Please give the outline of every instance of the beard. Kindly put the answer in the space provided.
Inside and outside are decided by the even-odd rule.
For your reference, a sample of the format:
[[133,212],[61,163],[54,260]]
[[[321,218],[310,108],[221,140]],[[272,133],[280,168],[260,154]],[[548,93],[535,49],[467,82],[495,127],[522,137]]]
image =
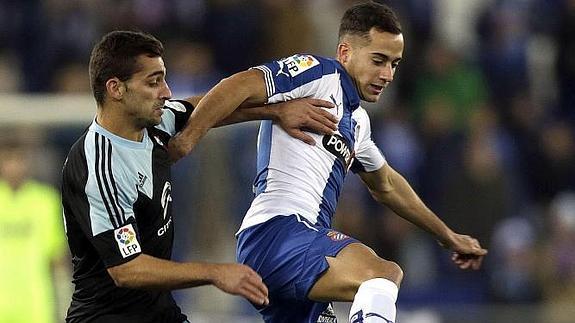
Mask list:
[[137,119],[136,124],[137,124],[139,128],[147,128],[156,126],[160,124],[161,122],[161,117],[153,118],[155,117],[149,117],[147,118],[141,117]]

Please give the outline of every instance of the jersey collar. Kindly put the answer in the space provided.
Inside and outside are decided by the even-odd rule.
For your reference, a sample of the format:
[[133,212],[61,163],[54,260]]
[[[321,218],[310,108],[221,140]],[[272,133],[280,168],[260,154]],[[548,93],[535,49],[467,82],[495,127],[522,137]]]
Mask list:
[[119,136],[114,134],[98,124],[95,118],[89,128],[89,131],[96,132],[102,135],[107,138],[114,143],[128,148],[135,149],[146,149],[150,142],[147,129],[144,129],[143,137],[141,142],[133,141]]
[[336,66],[336,68],[341,75],[341,83],[348,101],[349,105],[353,111],[359,107],[360,99],[358,91],[353,81],[348,73],[340,62],[334,59]]

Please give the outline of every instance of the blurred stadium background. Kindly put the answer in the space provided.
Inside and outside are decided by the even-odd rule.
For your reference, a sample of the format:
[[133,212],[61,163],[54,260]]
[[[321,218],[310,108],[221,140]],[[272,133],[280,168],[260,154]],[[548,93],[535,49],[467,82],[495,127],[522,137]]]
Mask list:
[[[374,137],[391,164],[409,179],[423,199],[455,229],[477,236],[491,251],[481,272],[459,272],[450,264],[449,255],[425,234],[373,202],[354,175],[348,177],[335,225],[373,247],[381,256],[400,262],[406,273],[398,302],[400,323],[498,322],[575,323],[575,0],[395,0],[386,2],[398,12],[405,32],[406,50],[395,81],[378,104],[370,105]],[[352,0],[23,0],[19,1],[1,0],[0,5],[0,131],[4,140],[22,139],[34,145],[33,176],[58,188],[62,163],[70,146],[92,119],[96,108],[90,93],[87,65],[91,47],[104,33],[114,29],[137,29],[153,33],[165,43],[168,81],[176,99],[204,92],[223,77],[256,64],[300,52],[334,56],[339,18]],[[174,167],[174,192],[176,235],[174,259],[233,262],[235,245],[234,233],[251,199],[251,182],[255,174],[255,143],[257,127],[256,122],[213,130],[193,154]],[[257,315],[247,302],[207,287],[175,292],[179,302],[194,322],[259,322]],[[60,318],[70,299],[69,268],[54,275]],[[338,304],[340,321],[345,321],[346,304]]]

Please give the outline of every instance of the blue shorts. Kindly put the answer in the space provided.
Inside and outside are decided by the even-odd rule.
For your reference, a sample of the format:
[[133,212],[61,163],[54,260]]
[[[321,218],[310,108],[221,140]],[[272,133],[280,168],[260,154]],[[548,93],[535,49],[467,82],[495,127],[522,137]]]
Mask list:
[[329,303],[315,302],[307,298],[308,293],[318,279],[329,267],[326,256],[335,257],[339,251],[351,243],[358,242],[357,240],[334,230],[309,223],[306,219],[298,215],[278,216],[264,223],[245,229],[238,235],[237,252],[237,258],[238,262],[248,265],[261,275],[269,290],[270,304],[266,307],[258,309],[266,322],[281,323],[298,323],[303,322],[316,323],[318,318],[328,307]]

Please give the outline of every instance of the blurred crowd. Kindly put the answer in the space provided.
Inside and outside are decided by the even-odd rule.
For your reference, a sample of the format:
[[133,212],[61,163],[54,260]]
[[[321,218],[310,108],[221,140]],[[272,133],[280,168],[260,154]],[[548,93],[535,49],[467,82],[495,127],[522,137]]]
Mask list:
[[[399,297],[399,308],[440,307],[455,304],[543,304],[546,322],[570,322],[575,312],[575,44],[575,0],[384,0],[397,11],[404,29],[406,49],[395,80],[379,102],[365,107],[371,112],[374,138],[389,162],[407,178],[429,206],[456,230],[476,236],[490,251],[483,270],[475,273],[459,272],[449,262],[450,255],[425,234],[373,202],[356,177],[349,175],[335,223],[337,227],[372,246],[381,256],[400,262],[407,274]],[[334,57],[339,19],[352,0],[74,0],[0,1],[0,93],[90,93],[87,66],[91,47],[104,33],[116,29],[136,29],[152,33],[165,43],[169,84],[176,98],[203,93],[227,75],[267,61],[302,52]],[[234,260],[234,233],[251,200],[251,186],[255,171],[256,124],[215,131],[193,154],[175,167],[176,247],[176,259]],[[57,155],[52,184],[58,185],[59,163],[81,128],[71,131],[54,131],[46,134]],[[190,301],[195,306],[203,300],[194,299]]]

